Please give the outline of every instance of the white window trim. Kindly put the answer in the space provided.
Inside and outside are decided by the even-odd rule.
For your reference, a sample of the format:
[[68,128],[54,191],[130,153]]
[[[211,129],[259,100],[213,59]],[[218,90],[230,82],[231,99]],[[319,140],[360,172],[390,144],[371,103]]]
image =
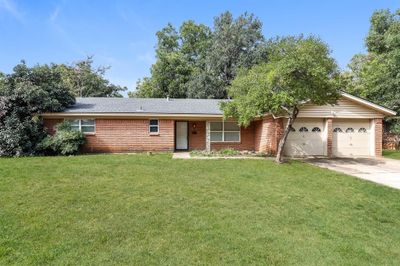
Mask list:
[[[237,131],[225,131],[225,121],[219,122],[221,121],[210,121],[210,142],[213,143],[240,143],[241,141],[241,128],[239,125],[239,130]],[[236,133],[239,132],[239,140],[237,141],[226,141],[224,140],[225,136],[225,132],[229,133],[230,132]],[[215,141],[211,140],[211,133],[213,132],[218,132],[222,133],[222,140],[220,141]],[[215,131],[211,130],[211,123],[222,123],[222,131]],[[232,121],[227,121],[230,122]]]
[[[159,123],[159,119],[149,119],[148,122],[148,133],[151,135],[159,135],[159,134],[160,129],[159,131],[160,124]],[[152,127],[157,127],[157,132],[151,132],[150,128]],[[151,125],[150,122],[151,121],[153,120],[156,120],[157,121],[157,125]]]
[[[64,121],[71,121],[78,120],[79,122],[79,131],[83,133],[85,135],[95,135],[96,133],[96,119],[88,118],[86,119],[64,119]],[[94,122],[94,131],[92,132],[82,132],[82,120],[93,120]],[[83,127],[87,126],[88,125],[84,125]]]

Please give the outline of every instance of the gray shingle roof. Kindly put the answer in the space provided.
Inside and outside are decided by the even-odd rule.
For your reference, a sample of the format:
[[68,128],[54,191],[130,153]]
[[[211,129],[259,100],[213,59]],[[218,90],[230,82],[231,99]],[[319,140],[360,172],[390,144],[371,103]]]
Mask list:
[[68,113],[149,113],[172,114],[223,114],[219,107],[219,102],[223,101],[225,100],[207,99],[171,99],[167,100],[166,98],[111,98],[90,97],[86,98],[76,98],[76,104],[68,108],[63,112]]

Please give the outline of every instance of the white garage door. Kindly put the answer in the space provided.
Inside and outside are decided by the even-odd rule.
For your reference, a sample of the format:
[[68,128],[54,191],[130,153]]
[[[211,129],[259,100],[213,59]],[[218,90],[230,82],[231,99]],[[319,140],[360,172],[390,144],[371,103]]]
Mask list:
[[294,131],[290,132],[284,149],[284,154],[288,156],[297,156],[320,155],[324,155],[324,150],[325,145],[324,136],[324,123],[323,119],[297,119],[294,124]]
[[370,141],[371,143],[369,120],[333,120],[333,155],[338,157],[349,156],[366,156],[370,155]]

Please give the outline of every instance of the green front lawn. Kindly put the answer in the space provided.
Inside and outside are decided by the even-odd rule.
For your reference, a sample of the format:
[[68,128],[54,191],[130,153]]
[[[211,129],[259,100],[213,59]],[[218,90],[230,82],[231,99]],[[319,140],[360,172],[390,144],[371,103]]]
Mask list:
[[300,162],[279,165],[267,160],[172,160],[169,155],[100,155],[69,157],[52,157],[9,159],[0,159],[0,265],[11,264],[41,264],[68,265],[129,264],[145,265],[154,264],[186,265],[195,264],[245,264],[359,265],[400,265],[400,191],[308,165]]
[[383,150],[383,156],[389,158],[396,159],[400,159],[400,151],[398,150]]

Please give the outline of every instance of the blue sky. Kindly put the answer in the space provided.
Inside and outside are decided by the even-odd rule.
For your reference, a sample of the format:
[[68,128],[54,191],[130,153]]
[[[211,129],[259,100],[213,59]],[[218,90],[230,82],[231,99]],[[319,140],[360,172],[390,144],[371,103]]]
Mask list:
[[182,0],[168,1],[145,0],[139,1],[90,1],[56,0],[52,1],[40,0],[0,0],[0,71],[8,73],[21,59],[25,59],[29,65],[40,63],[70,63],[84,58],[88,55],[94,55],[95,64],[112,66],[106,76],[114,83],[125,86],[133,91],[137,80],[149,74],[149,69],[154,60],[154,47],[156,43],[155,33],[169,22],[178,27],[184,21],[190,19],[212,26],[213,18],[228,9],[236,16],[246,11],[253,13],[262,20],[264,35],[268,38],[279,35],[308,34],[318,35],[329,44],[333,55],[343,70],[353,55],[364,51],[364,39],[369,29],[369,18],[375,9],[393,9],[400,8],[400,1],[380,0],[291,1],[219,0],[208,0],[186,1]]

